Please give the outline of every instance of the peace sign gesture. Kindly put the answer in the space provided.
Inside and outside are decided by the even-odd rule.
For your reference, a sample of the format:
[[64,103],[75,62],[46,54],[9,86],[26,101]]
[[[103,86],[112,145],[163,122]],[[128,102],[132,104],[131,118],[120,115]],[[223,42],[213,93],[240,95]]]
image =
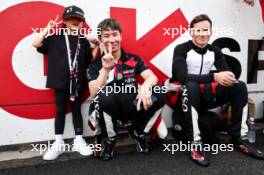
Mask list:
[[60,20],[62,21],[58,21],[59,17],[59,16],[58,14],[54,20],[50,20],[47,25],[46,27],[49,31],[49,29],[54,29],[52,28],[56,27],[64,21]]
[[103,68],[107,70],[111,70],[114,66],[115,62],[114,64],[114,58],[112,54],[112,46],[109,42],[108,45],[108,51],[106,48],[104,45],[104,44],[101,43],[101,48],[103,49],[104,55],[102,58],[102,64]]

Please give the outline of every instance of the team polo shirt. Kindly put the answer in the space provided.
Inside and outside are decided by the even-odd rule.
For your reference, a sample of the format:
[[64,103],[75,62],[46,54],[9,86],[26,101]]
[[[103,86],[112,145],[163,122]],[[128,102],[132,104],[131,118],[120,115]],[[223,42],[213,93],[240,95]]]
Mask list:
[[[118,62],[110,72],[108,76],[108,78],[107,83],[112,81],[115,80],[120,81],[125,85],[129,85],[136,86],[137,82],[137,76],[141,74],[141,73],[149,68],[147,66],[141,58],[135,55],[128,53],[127,53],[122,50],[121,51],[121,56]],[[89,81],[96,80],[99,75],[102,68],[102,57],[97,59],[94,62],[89,65],[87,72],[87,77]]]

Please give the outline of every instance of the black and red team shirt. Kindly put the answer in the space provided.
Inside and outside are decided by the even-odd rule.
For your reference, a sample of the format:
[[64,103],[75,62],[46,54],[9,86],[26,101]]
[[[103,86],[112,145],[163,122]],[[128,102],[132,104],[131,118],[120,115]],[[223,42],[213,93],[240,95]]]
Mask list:
[[[128,53],[124,52],[123,48],[121,51],[121,56],[118,62],[110,72],[108,78],[111,79],[111,73],[113,76],[112,80],[122,81],[123,85],[129,85],[136,86],[137,84],[137,76],[141,74],[141,73],[149,68],[147,66],[141,58],[135,55]],[[90,64],[87,71],[87,77],[89,81],[96,80],[99,75],[99,73],[102,68],[102,60],[101,62],[102,57],[100,57]]]

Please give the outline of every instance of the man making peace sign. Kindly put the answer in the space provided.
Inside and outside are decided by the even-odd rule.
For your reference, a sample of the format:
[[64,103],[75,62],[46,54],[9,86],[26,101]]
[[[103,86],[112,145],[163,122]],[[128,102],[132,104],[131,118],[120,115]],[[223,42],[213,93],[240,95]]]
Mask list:
[[[157,82],[157,78],[151,70],[147,66],[140,57],[125,52],[121,47],[122,36],[121,32],[121,28],[118,22],[113,19],[104,19],[98,26],[98,30],[100,31],[99,38],[104,54],[101,59],[97,59],[94,63],[90,64],[87,73],[89,81],[89,86],[90,94],[99,105],[99,122],[104,136],[106,137],[104,141],[103,150],[101,156],[102,160],[108,160],[112,158],[116,135],[115,126],[116,123],[125,123],[133,120],[132,125],[129,129],[129,133],[134,139],[137,145],[138,152],[149,153],[149,147],[145,139],[144,130],[147,122],[154,114],[158,110],[164,105],[166,97],[166,90],[159,86],[155,86]],[[143,84],[137,88],[138,83],[136,78],[139,74],[144,80]],[[155,92],[151,90],[155,87],[157,87]]]

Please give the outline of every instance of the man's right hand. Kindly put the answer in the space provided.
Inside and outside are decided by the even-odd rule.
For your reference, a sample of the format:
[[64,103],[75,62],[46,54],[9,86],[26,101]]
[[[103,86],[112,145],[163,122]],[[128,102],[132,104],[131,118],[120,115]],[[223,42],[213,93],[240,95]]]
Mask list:
[[104,54],[104,56],[102,58],[102,67],[106,70],[110,71],[114,66],[115,62],[114,64],[114,58],[112,54],[112,47],[110,43],[108,45],[108,52],[106,49],[104,45],[102,44],[101,46],[103,50]]
[[214,80],[220,84],[220,85],[225,86],[233,86],[236,81],[237,81],[234,74],[232,72],[228,71],[222,71],[224,72],[214,73]]
[[102,50],[103,48],[104,55],[101,60],[102,62],[102,69],[98,72],[100,72],[99,75],[96,80],[93,80],[89,82],[89,86],[90,94],[91,98],[92,96],[93,98],[100,89],[102,87],[106,85],[109,74],[111,70],[114,66],[114,58],[112,54],[112,49],[111,44],[108,44],[108,52],[105,47],[101,42],[100,47]]

